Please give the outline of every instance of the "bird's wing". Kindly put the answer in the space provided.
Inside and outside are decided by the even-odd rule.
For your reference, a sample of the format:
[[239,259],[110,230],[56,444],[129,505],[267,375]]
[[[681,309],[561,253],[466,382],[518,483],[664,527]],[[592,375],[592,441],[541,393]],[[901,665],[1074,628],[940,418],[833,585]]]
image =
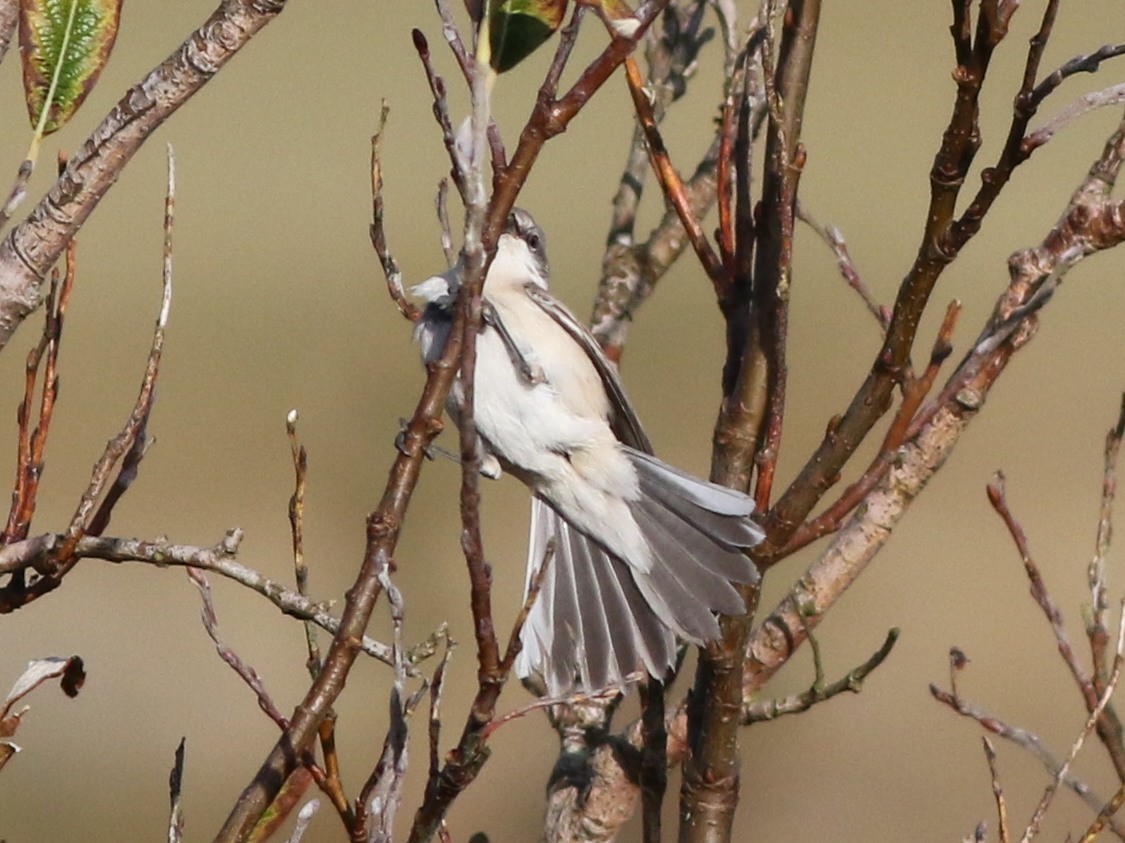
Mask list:
[[648,454],[654,453],[652,445],[629,403],[615,367],[606,357],[597,341],[586,327],[569,310],[566,306],[548,292],[535,284],[528,284],[525,288],[527,296],[573,338],[584,351],[596,370],[604,386],[612,408],[611,426],[618,439],[625,445]]

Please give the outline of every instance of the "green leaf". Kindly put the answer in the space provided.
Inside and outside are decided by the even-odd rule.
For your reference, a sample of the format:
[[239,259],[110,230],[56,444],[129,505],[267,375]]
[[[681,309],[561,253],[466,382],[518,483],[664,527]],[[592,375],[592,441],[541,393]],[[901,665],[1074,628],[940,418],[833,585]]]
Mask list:
[[64,125],[75,112],[92,89],[113,48],[117,33],[122,0],[20,0],[20,40],[25,96],[32,125],[47,135]]
[[506,72],[536,50],[560,27],[568,4],[568,0],[492,0],[489,19],[489,35],[491,46],[490,66],[498,73]]

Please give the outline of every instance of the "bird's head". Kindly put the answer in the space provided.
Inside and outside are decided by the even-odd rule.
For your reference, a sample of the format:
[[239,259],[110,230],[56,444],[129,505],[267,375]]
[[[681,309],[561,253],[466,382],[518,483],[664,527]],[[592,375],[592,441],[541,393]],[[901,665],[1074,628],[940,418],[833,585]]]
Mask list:
[[490,273],[490,280],[495,276],[515,281],[521,285],[531,282],[547,290],[549,281],[549,266],[546,251],[546,236],[528,212],[520,208],[514,208],[510,214],[497,245],[497,251]]

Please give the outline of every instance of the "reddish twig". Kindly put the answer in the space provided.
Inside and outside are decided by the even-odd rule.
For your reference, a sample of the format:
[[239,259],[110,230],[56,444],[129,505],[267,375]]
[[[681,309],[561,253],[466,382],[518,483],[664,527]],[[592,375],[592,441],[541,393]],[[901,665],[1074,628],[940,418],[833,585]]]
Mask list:
[[[931,170],[931,195],[925,229],[916,260],[900,287],[884,343],[863,385],[857,391],[849,407],[769,513],[766,523],[767,541],[756,553],[758,559],[781,554],[789,539],[877,421],[888,410],[893,388],[902,381],[918,325],[940,274],[974,233],[1017,162],[1009,153],[998,167],[999,177],[990,172],[983,178],[987,188],[958,220],[954,217],[962,184],[980,146],[979,99],[994,49],[1006,36],[1008,15],[980,13],[974,33],[970,23],[968,2],[953,3],[954,19],[952,30],[957,66],[954,75],[957,91],[950,120]],[[1021,112],[1013,121],[1010,137],[1027,125]]]
[[434,68],[428,42],[421,30],[415,28],[412,32],[414,46],[424,68],[433,99],[433,113],[441,130],[443,142],[452,163],[450,174],[453,182],[464,202],[465,190],[464,175],[460,163],[460,154],[457,149],[457,138],[449,114],[445,81]]
[[381,110],[378,130],[371,140],[371,165],[372,221],[369,229],[371,242],[382,267],[389,294],[401,314],[410,321],[416,321],[420,314],[418,308],[406,298],[402,282],[402,272],[387,245],[385,230],[381,148],[389,108],[384,101]]
[[[23,398],[17,410],[17,465],[10,512],[0,543],[4,546],[27,538],[36,507],[38,489],[44,466],[44,452],[58,390],[57,362],[65,314],[75,276],[77,241],[73,239],[67,250],[66,269],[61,286],[56,273],[53,278],[47,304],[43,333],[37,345],[29,352],[25,366],[25,385]],[[34,432],[31,427],[31,406],[34,399],[39,369],[45,356],[46,365]]]
[[196,568],[188,567],[184,570],[199,591],[202,603],[201,619],[208,635],[211,639],[221,659],[230,666],[242,680],[255,694],[259,707],[283,732],[288,726],[288,721],[273,701],[259,676],[252,666],[248,665],[229,647],[223,643],[218,634],[218,623],[212,598],[211,587],[205,574]]
[[[990,503],[1004,522],[1022,559],[1029,582],[1031,593],[1050,624],[1056,640],[1058,651],[1068,668],[1083,698],[1088,712],[1092,712],[1099,704],[1105,688],[1097,688],[1091,676],[1079,664],[1064,627],[1061,612],[1050,596],[1040,571],[1031,554],[1025,533],[1008,506],[1005,494],[1003,473],[999,473],[987,489]],[[1122,725],[1115,711],[1107,702],[1100,704],[1104,711],[1097,724],[1097,731],[1119,775],[1125,778],[1125,749],[1121,742]]]
[[654,116],[651,102],[639,69],[634,59],[630,57],[625,62],[625,75],[639,124],[645,136],[651,165],[658,178],[665,197],[677,212],[699,261],[720,298],[724,296],[731,282],[723,266],[723,262],[708,240],[686,194],[684,185],[670,158]]

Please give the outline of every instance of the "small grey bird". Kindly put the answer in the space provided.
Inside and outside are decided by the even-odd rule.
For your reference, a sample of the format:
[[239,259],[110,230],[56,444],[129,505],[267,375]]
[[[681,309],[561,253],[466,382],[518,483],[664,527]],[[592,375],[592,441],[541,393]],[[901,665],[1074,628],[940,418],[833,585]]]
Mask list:
[[[663,679],[675,662],[678,637],[697,644],[719,637],[715,611],[738,616],[746,611],[743,599],[731,583],[758,583],[759,573],[744,551],[760,542],[764,533],[751,517],[755,505],[748,495],[683,474],[652,455],[652,446],[629,405],[615,370],[585,326],[549,292],[545,235],[526,211],[515,209],[501,237],[483,288],[484,329],[478,335],[474,406],[483,474],[496,479],[506,469],[533,491],[527,582],[531,583],[555,541],[540,593],[522,631],[522,651],[515,669],[522,678],[538,672],[551,696],[622,685],[639,670]],[[412,291],[427,304],[414,332],[426,363],[439,358],[451,328],[461,271],[456,268],[418,284]],[[448,405],[455,422],[458,384]]]

